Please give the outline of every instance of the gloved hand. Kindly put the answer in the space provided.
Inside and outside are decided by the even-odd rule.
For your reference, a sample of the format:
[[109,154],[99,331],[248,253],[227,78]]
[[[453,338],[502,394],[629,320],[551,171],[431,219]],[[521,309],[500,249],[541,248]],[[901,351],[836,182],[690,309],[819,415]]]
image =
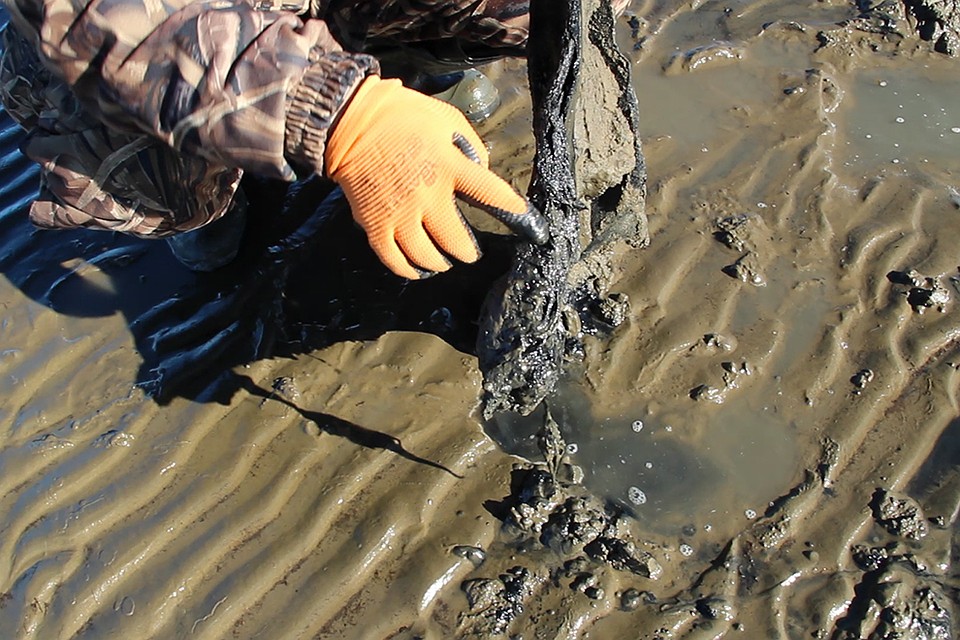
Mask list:
[[549,239],[546,219],[507,183],[487,169],[489,158],[483,143],[461,112],[451,105],[402,86],[400,80],[384,80],[372,75],[359,86],[331,133],[325,152],[326,173],[343,187],[356,221],[362,226],[374,251],[388,268],[400,276],[417,280],[424,272],[444,272],[452,266],[447,256],[468,263],[480,257],[476,239],[454,203],[455,194],[484,210],[539,245]]

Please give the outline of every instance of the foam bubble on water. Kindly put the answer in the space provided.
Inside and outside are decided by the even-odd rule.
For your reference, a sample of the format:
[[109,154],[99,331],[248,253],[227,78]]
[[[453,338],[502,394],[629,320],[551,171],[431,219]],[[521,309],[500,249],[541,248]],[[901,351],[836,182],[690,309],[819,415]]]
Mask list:
[[644,426],[644,425],[643,421],[638,419],[639,420],[635,420],[632,424],[632,430],[637,433],[641,432]]
[[654,465],[653,464],[653,463],[649,461],[645,463],[645,468],[650,469],[652,469]]
[[647,500],[646,494],[642,490],[635,486],[631,486],[628,490],[628,498],[633,504],[638,505],[646,504]]

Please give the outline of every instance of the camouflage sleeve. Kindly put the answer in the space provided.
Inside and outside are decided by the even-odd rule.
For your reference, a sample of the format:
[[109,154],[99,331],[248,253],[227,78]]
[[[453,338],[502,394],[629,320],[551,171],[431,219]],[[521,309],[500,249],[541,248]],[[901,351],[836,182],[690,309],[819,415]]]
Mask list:
[[70,85],[86,109],[118,130],[155,136],[175,149],[197,155],[214,163],[288,180],[307,173],[323,171],[323,153],[328,129],[353,91],[367,75],[378,72],[377,60],[367,55],[345,53],[321,20],[301,20],[294,12],[262,10],[240,0],[5,0],[15,26],[37,49],[50,68]]

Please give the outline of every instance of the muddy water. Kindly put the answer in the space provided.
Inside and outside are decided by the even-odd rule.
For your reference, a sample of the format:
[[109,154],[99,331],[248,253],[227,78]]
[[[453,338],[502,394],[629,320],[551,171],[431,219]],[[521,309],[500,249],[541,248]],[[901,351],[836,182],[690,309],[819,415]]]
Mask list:
[[850,167],[849,172],[876,170],[884,165],[921,165],[950,166],[960,153],[960,89],[953,80],[956,70],[940,61],[918,66],[914,73],[906,77],[890,69],[869,69],[857,74],[842,107],[837,114],[838,132],[842,141],[837,153],[844,167]]
[[[749,402],[725,407],[714,416],[705,437],[692,436],[683,416],[677,415],[671,419],[651,414],[639,404],[633,413],[604,416],[591,409],[585,390],[567,385],[549,405],[553,416],[562,425],[570,460],[585,468],[585,485],[619,505],[651,530],[663,535],[676,535],[700,528],[710,532],[719,523],[723,528],[740,520],[755,518],[792,481],[798,465],[791,425],[784,423],[771,406],[758,407]],[[491,428],[498,441],[515,453],[538,457],[533,436],[545,419],[541,410],[527,417],[501,416]]]
[[[630,298],[630,318],[607,335],[586,338],[587,356],[550,404],[590,492],[623,508],[643,569],[637,572],[587,557],[582,548],[517,541],[501,527],[518,453],[536,459],[536,420],[505,416],[486,426],[475,417],[481,380],[465,334],[493,278],[468,267],[417,285],[394,284],[363,251],[363,241],[347,221],[287,294],[295,326],[283,357],[205,369],[201,389],[155,403],[139,385],[150,350],[143,323],[178,324],[191,313],[176,304],[217,287],[180,269],[161,245],[98,233],[47,233],[31,230],[23,215],[37,175],[17,154],[14,129],[3,127],[0,306],[0,637],[7,638],[423,638],[478,637],[799,638],[892,638],[894,624],[920,638],[956,638],[956,538],[960,505],[957,277],[958,212],[956,63],[907,33],[883,35],[836,24],[858,14],[850,1],[643,2],[632,3],[638,23],[623,22],[623,41],[633,60],[648,162],[651,247],[620,256],[615,289]],[[512,62],[489,69],[502,88],[505,106],[482,128],[497,169],[522,189],[528,179],[532,146],[522,63]]]

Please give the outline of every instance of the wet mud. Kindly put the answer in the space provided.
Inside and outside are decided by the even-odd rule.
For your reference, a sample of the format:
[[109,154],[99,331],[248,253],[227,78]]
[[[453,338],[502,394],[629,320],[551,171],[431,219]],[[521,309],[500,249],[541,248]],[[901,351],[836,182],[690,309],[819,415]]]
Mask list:
[[[266,250],[311,220],[327,194],[323,184],[302,185],[290,195],[264,183],[250,190],[255,226],[236,269],[200,278],[179,267],[162,244],[91,232],[52,233],[29,228],[24,211],[35,189],[36,171],[15,153],[18,134],[6,120],[0,136],[0,305],[0,638],[685,638],[957,638],[960,469],[958,271],[960,139],[956,59],[947,50],[949,19],[936,32],[918,10],[951,3],[737,0],[720,3],[637,0],[618,23],[618,40],[631,65],[647,174],[648,248],[613,252],[609,295],[582,326],[582,349],[545,403],[527,416],[505,410],[486,420],[476,342],[484,297],[510,266],[516,247],[493,222],[468,209],[486,255],[480,264],[410,284],[383,271],[346,215],[332,212],[312,245],[275,272]],[[511,60],[486,68],[502,90],[503,107],[481,129],[496,168],[522,191],[529,185],[534,156],[530,92],[524,63]],[[184,344],[195,357],[173,369],[163,368]],[[239,285],[266,283],[235,298]]]

